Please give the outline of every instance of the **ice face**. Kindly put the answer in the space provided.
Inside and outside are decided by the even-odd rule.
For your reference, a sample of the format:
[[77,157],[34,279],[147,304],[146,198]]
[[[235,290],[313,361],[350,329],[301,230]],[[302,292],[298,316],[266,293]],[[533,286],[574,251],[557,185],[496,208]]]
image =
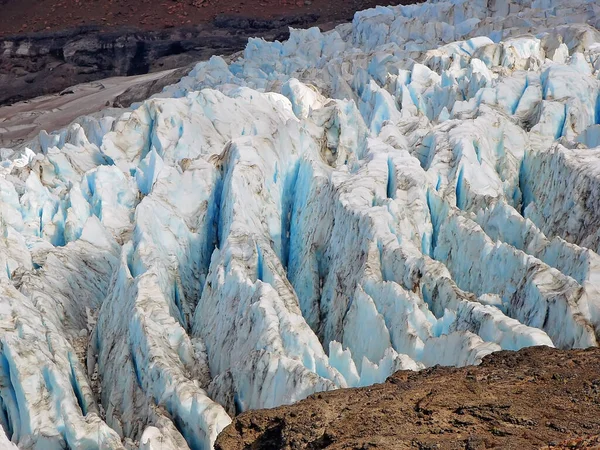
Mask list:
[[383,382],[395,370],[418,370],[429,366],[478,364],[488,353],[537,345],[571,348],[597,345],[600,334],[600,167],[597,162],[600,136],[600,5],[582,0],[486,1],[431,1],[417,5],[377,8],[357,13],[352,23],[323,34],[319,29],[294,30],[284,43],[251,38],[242,56],[229,63],[218,57],[198,64],[186,78],[118,117],[83,117],[62,131],[44,132],[22,152],[2,148],[0,170],[0,417],[1,448],[45,449],[208,449],[235,413],[294,402],[318,391]]

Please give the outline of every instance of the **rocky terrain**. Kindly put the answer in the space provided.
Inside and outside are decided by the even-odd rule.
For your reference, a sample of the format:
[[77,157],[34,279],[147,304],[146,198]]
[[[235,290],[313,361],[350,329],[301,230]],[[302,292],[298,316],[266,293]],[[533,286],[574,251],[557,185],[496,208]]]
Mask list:
[[[376,5],[377,0],[293,2],[281,0],[255,0],[237,1],[197,0],[151,2],[144,0],[94,0],[90,1],[70,0],[1,0],[0,8],[0,105],[7,104],[61,91],[73,85],[115,76],[130,76],[185,66],[215,55],[227,55],[242,49],[250,37],[263,37],[270,40],[288,38],[288,27],[304,28],[316,25],[329,28],[338,23],[351,20],[355,10]],[[399,3],[399,0],[391,0],[385,3]]]
[[515,352],[498,352],[485,357],[481,365],[476,367],[451,368],[438,366],[418,372],[400,371],[391,376],[385,383],[357,389],[346,389],[316,394],[294,405],[242,413],[219,435],[215,446],[216,450],[275,449],[408,449],[519,449],[600,448],[600,440],[594,436],[600,434],[600,349],[564,351],[538,346]]
[[287,27],[292,25],[303,26],[316,24],[318,16],[309,15],[283,19],[268,27],[266,20],[263,28],[231,28],[202,25],[153,31],[144,31],[129,28],[111,31],[102,31],[97,27],[93,27],[62,31],[51,31],[7,37],[0,43],[5,51],[0,54],[0,104],[12,103],[51,93],[62,91],[73,85],[116,76],[131,76],[186,66],[216,54],[227,55],[242,49],[250,36],[260,35],[268,39],[281,39],[287,36]]
[[17,148],[27,144],[39,134],[41,130],[59,129],[67,125],[80,116],[92,114],[102,115],[106,113],[117,114],[123,110],[107,111],[113,107],[118,108],[126,108],[136,101],[141,101],[162,90],[165,86],[176,82],[189,71],[190,67],[179,68],[136,76],[107,78],[93,82],[80,84],[70,87],[61,94],[42,96],[10,105],[0,106],[0,148]]
[[124,27],[134,27],[140,30],[150,31],[212,23],[218,26],[224,18],[234,18],[254,23],[253,29],[279,28],[288,17],[299,17],[308,15],[319,16],[322,22],[333,21],[350,21],[354,12],[379,5],[401,4],[403,0],[388,0],[382,1],[368,0],[175,0],[0,0],[2,11],[0,18],[0,37],[30,32],[52,31],[93,26],[103,31],[109,31]]

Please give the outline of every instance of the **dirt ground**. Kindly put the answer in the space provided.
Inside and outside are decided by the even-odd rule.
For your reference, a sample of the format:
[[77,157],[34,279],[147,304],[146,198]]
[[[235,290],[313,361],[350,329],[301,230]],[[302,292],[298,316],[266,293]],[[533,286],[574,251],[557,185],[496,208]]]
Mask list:
[[230,15],[258,19],[271,19],[292,14],[319,14],[321,22],[345,20],[351,19],[355,11],[373,7],[380,4],[401,4],[403,0],[213,0],[15,0],[0,0],[0,37],[31,32],[51,31],[88,26],[99,26],[102,30],[117,29],[121,27],[132,27],[147,30],[153,30],[212,22],[219,15]]
[[418,372],[399,371],[384,383],[365,388],[339,390],[314,395],[294,405],[267,410],[251,411],[238,416],[220,435],[215,448],[219,450],[264,449],[462,449],[559,449],[576,448],[600,449],[600,349],[564,351],[540,347],[513,352],[499,352],[486,357],[481,366],[456,369],[437,367]]
[[[35,138],[41,130],[53,131],[66,126],[78,117],[98,112],[112,106],[129,106],[130,102],[122,105],[119,98],[125,93],[136,89],[133,93],[138,95],[131,101],[140,101],[159,91],[164,85],[173,83],[182,76],[182,72],[177,70],[167,71],[129,77],[116,77],[104,79],[100,81],[73,86],[67,95],[57,94],[37,97],[28,101],[5,106],[0,105],[0,148],[16,148],[20,145]],[[123,111],[115,110],[113,114],[119,114]]]

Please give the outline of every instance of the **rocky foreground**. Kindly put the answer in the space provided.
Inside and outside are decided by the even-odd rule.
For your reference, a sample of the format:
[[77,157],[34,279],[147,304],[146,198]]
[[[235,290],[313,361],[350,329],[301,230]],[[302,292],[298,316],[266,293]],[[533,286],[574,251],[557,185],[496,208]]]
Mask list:
[[367,449],[371,448],[394,449],[525,449],[549,446],[553,448],[600,448],[598,438],[584,439],[580,437],[600,434],[600,349],[565,351],[536,346],[515,352],[502,351],[485,357],[481,365],[476,367],[451,368],[438,366],[418,372],[400,371],[391,376],[385,383],[357,389],[344,389],[316,394],[294,405],[265,410],[250,411],[239,416],[218,437],[215,448],[219,450],[266,449]]

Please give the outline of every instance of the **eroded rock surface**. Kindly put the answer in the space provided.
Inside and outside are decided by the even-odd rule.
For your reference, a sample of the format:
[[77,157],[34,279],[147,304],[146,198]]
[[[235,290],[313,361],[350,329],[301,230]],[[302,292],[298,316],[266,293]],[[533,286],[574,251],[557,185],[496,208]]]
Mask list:
[[600,442],[595,438],[580,438],[600,433],[600,375],[598,371],[600,352],[596,349],[584,351],[562,351],[539,347],[525,349],[518,352],[501,352],[486,356],[480,366],[457,369],[437,367],[417,372],[397,372],[384,383],[365,388],[341,390],[313,395],[295,405],[244,413],[236,418],[220,435],[215,446],[216,450],[269,449],[405,449],[472,449],[503,448],[536,449],[595,448]]

